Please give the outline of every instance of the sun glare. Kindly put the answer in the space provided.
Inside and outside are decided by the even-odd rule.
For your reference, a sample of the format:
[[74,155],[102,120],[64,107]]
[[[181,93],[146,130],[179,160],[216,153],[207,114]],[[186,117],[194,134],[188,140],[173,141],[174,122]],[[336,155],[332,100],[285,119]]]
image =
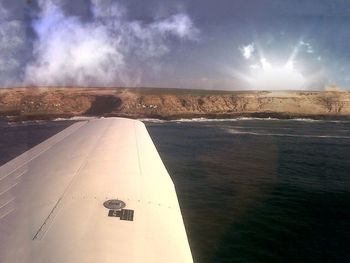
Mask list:
[[235,76],[239,78],[247,84],[247,88],[259,90],[297,90],[304,89],[308,84],[310,80],[310,76],[306,78],[296,66],[296,63],[301,61],[296,58],[303,52],[309,54],[314,52],[311,44],[301,40],[294,47],[286,62],[281,64],[274,63],[263,55],[266,53],[262,50],[260,45],[253,42],[239,48],[239,50],[248,67],[248,71],[244,73],[236,70],[231,71]]
[[260,64],[250,66],[251,72],[250,78],[248,78],[251,86],[255,89],[273,90],[282,89],[300,89],[303,87],[305,80],[302,74],[295,69],[293,61],[288,61],[285,65],[281,66],[277,66],[273,65],[267,61],[268,60],[264,58],[260,60]]

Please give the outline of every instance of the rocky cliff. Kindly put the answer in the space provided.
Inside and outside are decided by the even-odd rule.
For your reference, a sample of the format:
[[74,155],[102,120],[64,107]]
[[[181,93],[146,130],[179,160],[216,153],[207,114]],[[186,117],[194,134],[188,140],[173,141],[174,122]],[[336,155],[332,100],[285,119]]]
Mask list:
[[157,118],[168,119],[202,117],[213,118],[224,118],[244,116],[251,117],[271,117],[290,118],[299,117],[322,118],[350,118],[350,92],[334,91],[249,91],[241,92],[219,91],[139,88],[135,89],[113,88],[22,88],[0,89],[0,115],[19,120],[36,119],[48,119],[60,117],[85,116],[120,116],[136,118]]

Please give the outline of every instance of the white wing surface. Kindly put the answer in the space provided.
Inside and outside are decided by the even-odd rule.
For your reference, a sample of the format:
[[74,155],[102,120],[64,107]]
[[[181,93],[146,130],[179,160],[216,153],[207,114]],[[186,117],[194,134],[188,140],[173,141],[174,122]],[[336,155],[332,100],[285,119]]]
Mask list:
[[42,143],[4,165],[0,169],[0,263],[7,263],[78,263],[141,262],[193,262],[174,186],[143,123],[138,121],[119,118],[109,118],[76,123]]

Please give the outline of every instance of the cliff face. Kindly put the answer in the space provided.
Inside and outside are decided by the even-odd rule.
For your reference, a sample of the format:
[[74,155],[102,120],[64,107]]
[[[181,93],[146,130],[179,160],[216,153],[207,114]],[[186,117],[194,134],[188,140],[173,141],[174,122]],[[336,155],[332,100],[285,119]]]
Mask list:
[[269,117],[350,117],[350,92],[329,91],[321,92],[283,91],[277,92],[257,91],[239,92],[162,89],[153,89],[91,88],[87,89],[79,88],[24,88],[20,89],[0,89],[0,116],[11,116],[18,119],[44,119],[60,117],[83,116],[118,116],[151,118],[151,117],[168,119],[177,118],[206,117],[210,118],[219,117],[256,116]]

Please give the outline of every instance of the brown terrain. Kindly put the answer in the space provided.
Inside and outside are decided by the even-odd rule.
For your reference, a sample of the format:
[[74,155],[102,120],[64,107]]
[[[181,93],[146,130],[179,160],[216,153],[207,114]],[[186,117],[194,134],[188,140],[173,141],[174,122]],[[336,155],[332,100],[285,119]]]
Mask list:
[[225,91],[191,90],[144,88],[60,88],[12,88],[0,89],[0,116],[13,120],[26,120],[49,119],[61,117],[66,118],[76,116],[118,116],[134,118],[152,118],[169,119],[202,117],[209,118],[256,117],[299,118],[350,118],[350,92],[336,90],[320,91]]

